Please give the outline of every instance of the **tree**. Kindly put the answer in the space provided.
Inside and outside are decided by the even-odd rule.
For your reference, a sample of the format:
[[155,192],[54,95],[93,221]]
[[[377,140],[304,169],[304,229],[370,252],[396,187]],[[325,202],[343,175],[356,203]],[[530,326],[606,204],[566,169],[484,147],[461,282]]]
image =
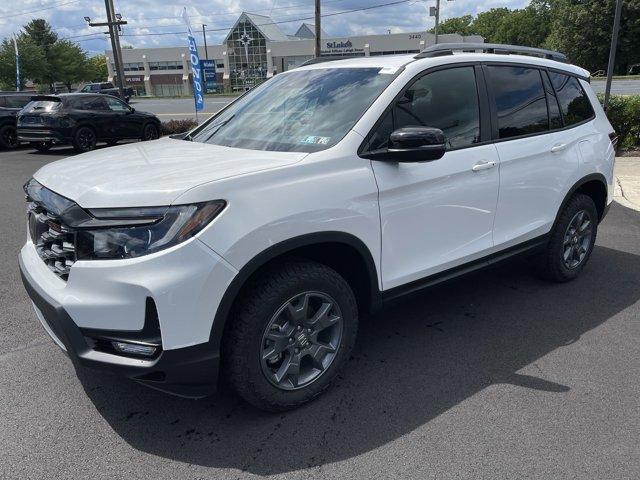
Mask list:
[[[440,23],[438,29],[438,34],[453,34],[468,35],[472,34],[471,29],[470,29],[473,19],[473,15],[465,15],[461,17],[455,17],[449,18]],[[433,28],[428,32],[435,33]]]
[[507,8],[493,8],[485,12],[479,13],[474,20],[470,28],[471,33],[482,36],[486,42],[495,43],[496,39],[495,34],[496,30],[504,19],[510,15],[511,11]]
[[[616,0],[556,0],[552,8],[553,17],[548,45],[567,54],[571,62],[575,63],[593,72],[607,67],[615,6]],[[616,72],[621,74],[625,73],[630,65],[640,62],[640,0],[625,0],[623,3],[620,34],[616,59]]]
[[86,76],[85,80],[94,81],[105,81],[108,76],[108,72],[106,60],[106,55],[97,55],[87,59],[86,66]]
[[87,79],[88,72],[87,57],[86,53],[78,45],[67,40],[57,40],[50,48],[50,65],[52,73],[51,78],[55,81],[65,83],[69,92],[72,88],[72,84]]
[[[20,35],[17,42],[20,54],[21,88],[23,88],[27,79],[33,79],[41,73],[46,61],[43,53],[39,47],[28,37]],[[14,91],[16,76],[15,51],[12,38],[5,38],[0,45],[0,88]]]
[[497,43],[501,43],[537,47],[544,47],[551,28],[551,13],[549,8],[540,2],[536,2],[523,9],[510,11],[507,15],[503,16],[501,20],[495,29],[494,39]]
[[52,75],[52,69],[50,68],[51,58],[51,49],[58,40],[58,36],[52,29],[50,24],[45,19],[33,19],[28,24],[23,27],[24,32],[20,35],[30,39],[36,46],[40,48],[44,56],[45,61],[42,65],[42,69],[37,76],[30,78],[35,82],[47,85],[51,88],[55,80]]

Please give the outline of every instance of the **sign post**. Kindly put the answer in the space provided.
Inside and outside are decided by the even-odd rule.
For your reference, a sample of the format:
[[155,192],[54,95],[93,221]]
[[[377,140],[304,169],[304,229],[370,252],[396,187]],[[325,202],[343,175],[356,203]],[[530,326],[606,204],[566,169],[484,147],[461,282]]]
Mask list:
[[19,52],[16,35],[14,33],[13,37],[13,41],[15,50],[16,73],[16,91],[20,91],[20,86],[21,82],[20,75],[20,61]]
[[191,28],[186,8],[185,6],[183,9],[182,18],[187,28],[188,36],[189,60],[191,65],[192,81],[194,97],[196,120],[198,120],[198,112],[204,110],[204,92],[202,78],[202,71],[200,65],[200,61],[197,49],[196,41]]

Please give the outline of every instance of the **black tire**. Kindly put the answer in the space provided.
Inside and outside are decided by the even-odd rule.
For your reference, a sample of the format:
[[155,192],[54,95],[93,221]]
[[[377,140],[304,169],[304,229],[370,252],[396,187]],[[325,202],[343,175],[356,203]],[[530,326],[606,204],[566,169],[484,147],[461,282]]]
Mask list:
[[49,150],[52,146],[52,142],[30,142],[30,145],[37,150],[41,152],[45,152]]
[[[231,315],[223,343],[223,372],[234,390],[249,403],[260,409],[268,411],[282,411],[294,408],[313,400],[327,389],[348,358],[356,339],[358,324],[358,312],[355,297],[348,283],[334,270],[326,266],[312,261],[293,260],[268,269],[249,284],[242,294]],[[340,323],[340,338],[335,340],[333,353],[328,354],[326,366],[317,369],[310,350],[330,341],[310,332],[308,339],[310,343],[295,349],[296,356],[304,359],[299,362],[312,375],[318,376],[297,387],[297,381],[285,387],[284,379],[281,386],[275,385],[273,377],[269,380],[268,360],[264,360],[264,351],[269,348],[268,332],[275,332],[282,336],[281,330],[273,330],[272,322],[278,311],[286,317],[290,316],[284,308],[291,299],[309,295],[324,295],[335,302],[325,316],[331,322],[324,332],[335,330]],[[299,336],[295,344],[284,347],[280,367],[294,356],[293,350],[298,344]],[[308,301],[310,316],[317,314],[326,304],[321,302],[315,311],[314,298]],[[277,362],[272,369],[280,371]],[[299,335],[294,327],[292,336]],[[301,366],[300,377],[304,373]]]
[[1,127],[0,128],[0,147],[7,149],[11,149],[16,148],[19,144],[17,136],[17,131],[14,125],[6,125]]
[[159,130],[156,125],[152,123],[147,123],[143,128],[141,139],[143,141],[147,141],[154,140],[159,138]]
[[90,151],[96,148],[97,138],[95,131],[91,127],[85,126],[81,126],[75,131],[73,139],[73,146],[76,151],[82,153]]
[[[551,233],[550,239],[544,252],[537,258],[537,265],[538,273],[545,279],[557,282],[565,282],[575,279],[583,269],[590,257],[596,241],[598,222],[598,213],[594,202],[591,197],[583,194],[575,194],[567,203],[561,213]],[[584,215],[580,217],[583,211]]]

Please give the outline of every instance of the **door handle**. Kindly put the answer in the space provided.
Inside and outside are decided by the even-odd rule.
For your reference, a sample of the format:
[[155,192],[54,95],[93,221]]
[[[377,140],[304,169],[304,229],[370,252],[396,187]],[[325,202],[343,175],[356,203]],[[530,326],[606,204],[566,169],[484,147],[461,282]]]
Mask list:
[[568,147],[568,144],[556,144],[551,148],[551,152],[554,153],[556,153],[561,151]]
[[492,161],[481,161],[483,162],[479,162],[472,167],[472,171],[476,172],[493,168],[496,164],[496,162]]

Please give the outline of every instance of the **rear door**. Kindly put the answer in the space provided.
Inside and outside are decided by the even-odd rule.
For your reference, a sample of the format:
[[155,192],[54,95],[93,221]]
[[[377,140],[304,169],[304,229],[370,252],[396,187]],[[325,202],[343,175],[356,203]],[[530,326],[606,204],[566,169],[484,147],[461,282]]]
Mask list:
[[560,130],[562,125],[557,103],[547,79],[545,70],[531,66],[512,64],[490,64],[484,66],[490,94],[495,143],[500,160],[500,190],[494,229],[495,249],[500,250],[533,239],[549,232],[554,221],[568,182],[576,175],[579,163],[573,135]]
[[98,139],[105,139],[112,138],[117,135],[115,126],[113,120],[111,111],[108,106],[104,96],[99,95],[83,97],[73,101],[74,106],[82,112],[78,116],[78,123],[88,123],[95,128]]

